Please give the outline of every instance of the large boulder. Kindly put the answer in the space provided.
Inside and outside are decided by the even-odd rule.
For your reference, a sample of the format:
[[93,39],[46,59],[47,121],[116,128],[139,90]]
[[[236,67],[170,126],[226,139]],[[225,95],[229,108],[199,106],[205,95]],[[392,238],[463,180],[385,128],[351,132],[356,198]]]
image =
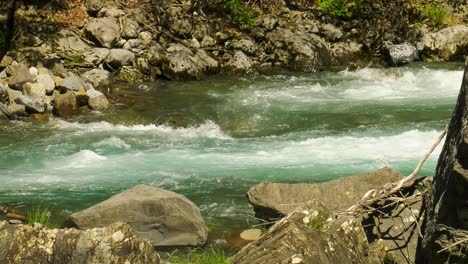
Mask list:
[[108,55],[109,53],[109,49],[105,48],[94,48],[87,52],[83,53],[84,59],[84,61],[94,65],[98,65],[102,63]]
[[37,83],[41,84],[45,89],[47,94],[51,94],[55,88],[55,84],[54,80],[50,74],[48,74],[42,73],[44,74],[39,74],[37,77]]
[[286,215],[293,211],[300,205],[305,203],[310,200],[316,200],[327,206],[328,210],[340,210],[359,200],[368,190],[402,179],[403,175],[389,168],[383,168],[376,171],[342,178],[328,182],[315,184],[294,184],[263,182],[250,188],[247,194],[249,201],[254,207],[257,217],[269,220],[277,219]]
[[419,60],[419,55],[417,50],[416,47],[406,43],[402,44],[394,45],[390,45],[387,49],[388,62],[392,65],[394,66],[398,66],[406,64],[415,61]]
[[316,212],[314,207],[307,204],[298,208],[289,215],[278,222],[257,240],[249,244],[240,250],[233,258],[233,263],[240,264],[289,263],[303,264],[310,263],[331,264],[342,263],[383,263],[386,254],[383,246],[378,244],[380,250],[374,250],[375,245],[370,246],[367,241],[364,230],[359,219],[354,217],[343,217],[328,220]]
[[9,83],[8,83],[10,87],[17,90],[21,90],[24,84],[28,82],[33,82],[36,80],[36,76],[33,75],[28,68],[24,67],[19,67],[13,74],[9,79]]
[[119,68],[123,66],[131,64],[135,58],[135,56],[131,51],[124,49],[111,49],[106,59],[106,63],[115,69]]
[[70,76],[72,77],[68,77],[62,80],[59,86],[63,91],[77,91],[81,89],[79,88],[84,88],[85,84],[85,81],[79,77],[75,76]]
[[101,18],[94,19],[86,28],[86,33],[98,44],[109,49],[115,46],[121,35],[120,28],[119,24],[116,18],[112,17],[105,17]]
[[109,71],[105,70],[98,69],[94,69],[83,73],[82,77],[88,82],[92,84],[94,88],[100,88],[107,87],[110,83],[111,74]]
[[468,54],[468,26],[462,25],[456,25],[458,26],[448,27],[436,32],[427,34],[423,36],[421,43],[419,43],[419,48],[424,59],[431,61],[439,61],[458,60],[463,61],[465,56]]
[[94,89],[91,89],[85,92],[88,98],[88,104],[91,109],[96,110],[100,110],[108,108],[110,104],[109,103],[105,95],[101,92]]
[[426,223],[423,227],[424,237],[421,241],[417,255],[417,263],[465,263],[468,259],[468,162],[468,66],[466,66],[462,84],[457,103],[450,122],[444,147],[440,155],[436,169],[432,191],[429,196],[426,214]]
[[80,229],[87,229],[97,227],[102,227],[114,222],[126,222],[134,229],[136,234],[141,238],[151,241],[154,246],[199,246],[205,244],[207,237],[207,231],[199,210],[195,205],[184,196],[158,188],[146,185],[137,185],[137,186],[118,194],[98,204],[79,212],[72,214],[69,219],[70,224]]
[[225,63],[224,68],[226,70],[232,72],[246,73],[252,71],[252,62],[250,58],[241,51],[236,51],[235,53],[230,60]]
[[0,263],[18,264],[27,263],[56,263],[83,264],[87,263],[91,264],[112,263],[116,264],[125,263],[145,264],[148,263],[159,263],[159,257],[149,242],[139,240],[132,230],[127,224],[121,223],[115,223],[102,228],[82,231],[75,229],[48,229],[39,224],[29,225],[11,225],[4,221],[0,221]]
[[44,96],[36,95],[30,95],[32,96],[25,95],[21,95],[15,99],[15,103],[20,104],[25,106],[29,113],[44,113],[46,109],[45,106],[45,98]]
[[62,94],[55,90],[54,95],[54,113],[59,116],[62,117],[66,117],[71,116],[77,113],[79,108],[78,109],[78,104],[75,92],[70,91],[66,91],[68,92]]

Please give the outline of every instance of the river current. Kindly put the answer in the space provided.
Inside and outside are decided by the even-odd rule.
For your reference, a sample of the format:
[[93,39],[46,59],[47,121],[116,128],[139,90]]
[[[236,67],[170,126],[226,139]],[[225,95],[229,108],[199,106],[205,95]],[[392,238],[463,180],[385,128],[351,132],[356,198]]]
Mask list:
[[[449,64],[414,64],[407,67],[386,69],[362,69],[353,71],[325,72],[312,74],[213,78],[201,81],[185,82],[160,82],[141,84],[121,85],[112,91],[121,102],[102,112],[93,112],[66,120],[53,119],[46,123],[19,121],[8,124],[0,124],[0,203],[24,209],[40,206],[48,206],[59,221],[71,213],[86,208],[136,184],[148,184],[184,194],[199,206],[209,227],[216,229],[245,227],[253,223],[253,211],[244,196],[248,188],[261,181],[292,182],[320,182],[389,166],[405,174],[410,173],[447,124],[456,100],[463,74],[462,66]],[[420,175],[433,176],[440,145],[426,163]]]

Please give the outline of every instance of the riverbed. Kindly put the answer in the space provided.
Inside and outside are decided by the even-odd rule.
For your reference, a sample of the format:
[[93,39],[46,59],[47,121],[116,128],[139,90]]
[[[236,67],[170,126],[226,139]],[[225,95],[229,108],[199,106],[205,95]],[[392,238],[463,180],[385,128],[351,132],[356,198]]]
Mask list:
[[[138,184],[148,184],[184,194],[198,205],[209,227],[214,230],[241,229],[256,223],[252,209],[244,196],[248,188],[262,181],[289,182],[320,182],[389,166],[405,174],[410,173],[447,124],[456,100],[463,74],[462,66],[458,64],[413,64],[402,68],[379,69],[367,68],[351,71],[242,77],[226,76],[188,82],[157,82],[141,84],[119,84],[111,89],[117,103],[104,112],[91,112],[69,119],[52,119],[47,123],[24,120],[0,125],[0,202],[25,211],[32,207],[49,207],[56,221],[61,222],[70,214],[98,203],[114,194]],[[423,167],[420,176],[433,176],[441,146],[439,146]]]

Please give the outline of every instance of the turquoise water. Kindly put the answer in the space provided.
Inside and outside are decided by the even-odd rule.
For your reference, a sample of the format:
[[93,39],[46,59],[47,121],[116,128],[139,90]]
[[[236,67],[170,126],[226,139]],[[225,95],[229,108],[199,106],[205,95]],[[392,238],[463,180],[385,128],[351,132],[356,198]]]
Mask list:
[[[118,192],[140,183],[150,184],[184,194],[199,206],[209,226],[213,228],[242,228],[253,222],[253,212],[244,196],[248,188],[263,180],[283,182],[318,182],[389,166],[406,174],[410,172],[446,126],[456,100],[463,73],[459,65],[428,65],[416,64],[409,67],[389,69],[364,69],[353,71],[299,75],[260,76],[244,78],[226,77],[194,82],[159,82],[140,85],[120,85],[112,91],[119,102],[105,112],[93,112],[67,120],[53,119],[47,123],[21,121],[0,125],[0,203],[22,208],[41,205],[52,208],[56,217],[60,218],[101,201]],[[421,175],[433,175],[440,146],[424,166]]]

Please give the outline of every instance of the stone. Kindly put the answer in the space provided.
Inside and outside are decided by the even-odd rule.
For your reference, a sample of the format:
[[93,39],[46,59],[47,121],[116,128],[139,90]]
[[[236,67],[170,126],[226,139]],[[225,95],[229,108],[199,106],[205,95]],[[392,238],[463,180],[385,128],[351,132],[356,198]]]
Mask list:
[[102,63],[108,55],[109,53],[109,49],[105,48],[95,48],[88,51],[83,54],[84,60],[84,61],[97,66],[98,65]]
[[183,196],[175,193],[158,188],[146,185],[137,185],[137,186],[118,194],[98,204],[79,212],[72,214],[69,219],[70,224],[81,229],[86,229],[105,226],[109,223],[119,221],[128,223],[140,238],[151,241],[154,246],[197,246],[204,245],[207,239],[207,231],[199,210],[193,203]]
[[37,83],[42,85],[44,87],[47,94],[51,94],[54,91],[55,87],[55,83],[51,75],[47,74],[38,74],[37,77]]
[[142,42],[143,45],[147,45],[148,44],[152,41],[152,37],[153,37],[151,33],[146,31],[144,31],[139,33],[138,37]]
[[140,30],[140,27],[138,23],[134,20],[129,18],[125,18],[123,22],[123,27],[124,29],[122,35],[123,38],[130,39],[138,38]]
[[9,104],[15,103],[14,102],[18,97],[22,95],[22,92],[18,91],[8,88],[7,89],[7,95]]
[[84,87],[85,81],[79,77],[75,76],[71,76],[73,77],[68,77],[62,80],[59,86],[61,88],[67,90],[73,91],[77,91],[81,88]]
[[235,53],[229,61],[224,65],[224,69],[228,71],[233,72],[246,73],[252,71],[252,64],[251,59],[247,56],[241,51],[236,51]]
[[217,42],[216,41],[215,39],[207,35],[205,35],[202,40],[200,44],[202,48],[203,47],[210,47],[215,46]]
[[40,83],[32,83],[28,82],[23,85],[23,94],[25,95],[32,96],[36,95],[38,96],[42,96],[42,97],[46,95],[46,90],[44,86]]
[[324,24],[320,26],[319,33],[323,35],[326,39],[332,41],[336,41],[340,40],[343,36],[343,35],[342,31],[338,28],[331,24]]
[[7,221],[9,222],[7,223],[16,225],[19,224],[23,224],[23,221],[14,219],[12,219]]
[[201,46],[199,42],[196,38],[192,38],[190,41],[190,47],[195,49],[199,49]]
[[227,41],[225,45],[229,48],[236,50],[239,50],[248,55],[254,55],[257,49],[257,47],[253,41],[251,39],[247,38],[242,38],[244,39]]
[[113,17],[117,18],[126,16],[125,15],[125,13],[123,10],[113,7],[103,7],[98,13],[98,17]]
[[426,201],[428,207],[425,215],[426,221],[423,227],[423,238],[419,245],[415,263],[445,263],[449,260],[450,263],[465,263],[468,258],[468,230],[468,127],[468,67],[466,65],[459,95],[448,129],[445,142],[437,164],[431,193]]
[[276,16],[272,15],[265,15],[261,21],[261,26],[267,30],[270,31],[274,30],[278,24],[278,19]]
[[167,53],[164,57],[162,63],[162,71],[163,75],[170,79],[175,80],[200,79],[202,74],[195,60],[191,51],[179,50],[172,50]]
[[73,115],[77,113],[78,111],[78,106],[76,96],[74,92],[70,91],[68,91],[62,94],[60,92],[56,91],[54,93],[54,112],[57,116],[64,117],[68,117]]
[[49,117],[51,117],[47,114],[31,114],[30,116],[33,121],[40,122],[45,122],[49,121]]
[[93,85],[94,88],[101,88],[108,87],[110,83],[111,74],[108,70],[93,69],[82,74],[82,78]]
[[109,49],[114,47],[120,38],[120,27],[117,20],[113,17],[106,17],[102,18],[98,18],[93,20],[88,24],[86,28],[86,32],[95,42],[101,46]]
[[340,42],[334,43],[330,46],[330,50],[332,65],[341,66],[358,66],[362,65],[361,60],[363,57],[363,53],[362,49],[363,45],[352,41],[347,42]]
[[82,53],[90,48],[81,38],[71,31],[67,30],[61,30],[58,34],[59,38],[56,41],[58,50],[69,53],[70,52]]
[[394,66],[398,66],[410,63],[411,62],[419,60],[419,55],[417,50],[416,47],[406,43],[402,44],[394,45],[391,45],[387,48],[388,56],[389,63]]
[[244,230],[244,231],[240,233],[240,237],[245,240],[250,241],[254,241],[258,239],[262,234],[262,231],[259,229],[247,229],[249,230]]
[[[325,264],[348,263],[360,263],[364,264],[371,263],[384,263],[384,259],[386,255],[378,257],[371,251],[364,230],[360,221],[354,217],[342,216],[336,219],[325,220],[321,215],[316,215],[317,219],[321,219],[320,226],[311,225],[310,222],[305,223],[304,219],[311,216],[316,211],[307,203],[298,208],[289,215],[271,227],[265,234],[255,241],[242,248],[236,255],[232,257],[232,262],[238,264],[290,263],[318,263]],[[370,259],[377,259],[379,262],[369,262]]]
[[92,89],[87,91],[86,92],[86,93],[88,96],[89,97],[88,102],[89,107],[93,110],[100,110],[105,109],[109,107],[109,103],[106,97],[102,92]]
[[262,182],[250,188],[247,194],[249,201],[253,206],[257,217],[269,221],[280,218],[289,214],[299,205],[311,200],[315,200],[327,206],[328,211],[340,210],[361,199],[364,194],[370,189],[382,186],[388,183],[402,179],[403,175],[389,168],[383,168],[376,171],[345,177],[328,182],[313,184],[294,184],[280,183]]
[[18,264],[27,263],[87,263],[91,264],[112,263],[130,263],[134,264],[159,263],[159,257],[150,242],[139,240],[130,227],[124,223],[114,223],[105,227],[87,230],[67,229],[48,229],[40,224],[28,225],[11,225],[4,221],[0,222],[0,263]]
[[31,74],[28,68],[24,68],[22,67],[17,70],[10,78],[8,83],[11,88],[18,90],[22,90],[24,84],[28,82],[35,82],[36,78],[36,77]]
[[138,68],[130,66],[124,66],[117,70],[114,74],[114,76],[117,80],[127,82],[141,82],[146,80],[147,78]]
[[199,67],[201,70],[203,74],[211,73],[215,73],[219,71],[219,66],[218,61],[217,61],[210,56],[206,51],[202,50],[198,50],[195,55],[194,58],[196,63]]
[[26,114],[26,107],[23,105],[17,104],[13,102],[7,106],[9,112],[16,116],[25,116]]
[[15,119],[16,117],[8,108],[5,104],[1,103],[0,104],[0,111],[1,119],[4,120],[8,120]]
[[135,59],[135,55],[132,52],[125,49],[111,49],[106,59],[106,63],[112,67],[112,68],[117,69],[123,66],[126,66],[132,64],[134,59]]
[[20,104],[25,106],[27,111],[33,113],[44,113],[45,111],[45,107],[44,96],[36,95],[29,96],[27,95],[21,95],[15,99],[15,103]]
[[433,33],[425,34],[422,39],[422,43],[423,49],[421,50],[421,54],[424,59],[431,61],[443,61],[456,60],[463,61],[467,53],[468,55],[468,26],[462,25],[457,25],[452,27],[448,27],[441,30]]

